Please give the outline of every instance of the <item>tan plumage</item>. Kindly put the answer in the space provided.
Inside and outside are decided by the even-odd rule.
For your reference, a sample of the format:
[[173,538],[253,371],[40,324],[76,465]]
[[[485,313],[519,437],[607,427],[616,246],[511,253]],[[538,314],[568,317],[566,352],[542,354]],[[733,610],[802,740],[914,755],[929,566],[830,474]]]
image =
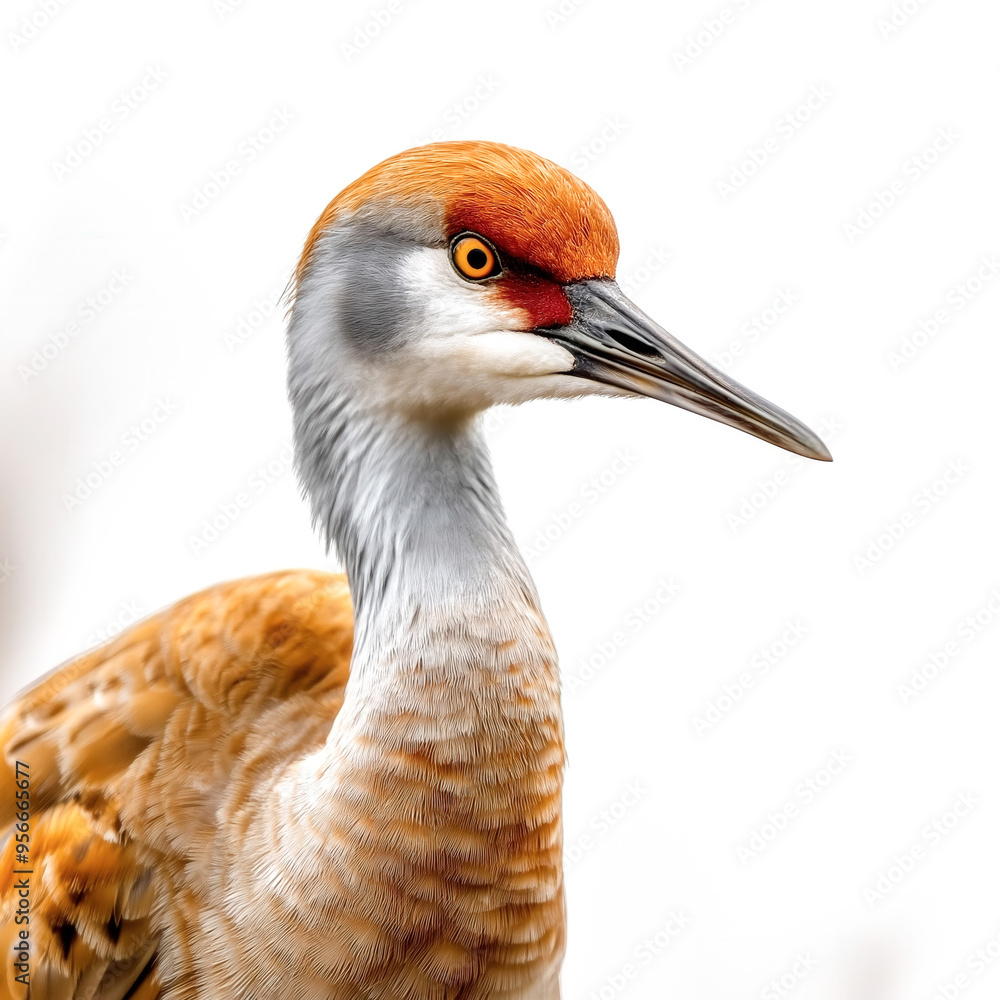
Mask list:
[[[287,755],[306,752],[322,743],[343,700],[352,640],[352,615],[345,577],[305,571],[272,574],[213,587],[142,621],[107,645],[65,665],[8,707],[0,722],[0,784],[14,788],[16,760],[29,764],[31,803],[31,902],[32,997],[90,998],[103,976],[127,982],[141,973],[165,927],[187,947],[197,947],[197,933],[182,904],[164,909],[163,902],[172,894],[177,902],[209,877],[217,808],[238,808],[261,775]],[[12,998],[27,994],[15,983],[11,949],[15,933],[13,796],[0,797],[0,828],[5,834],[0,870],[0,940],[4,957],[3,983]],[[155,961],[144,993],[133,995],[157,997]]]
[[[344,698],[352,640],[352,614],[345,577],[294,570],[213,586],[139,623],[110,644],[66,665],[9,706],[0,724],[4,785],[13,787],[15,761],[29,763],[31,779],[32,1000],[160,996],[163,964],[171,969],[172,997],[224,997],[246,951],[259,954],[259,942],[218,933],[206,938],[210,902],[228,880],[219,862],[245,848],[239,836],[270,804],[266,792],[286,765],[321,748]],[[340,809],[337,828],[323,835],[351,838],[357,845],[353,885],[337,880],[308,887],[314,901],[298,910],[303,919],[317,898],[338,935],[320,946],[330,928],[284,925],[290,954],[273,956],[275,982],[288,984],[289,969],[317,965],[312,977],[317,991],[333,969],[345,982],[337,997],[408,996],[432,983],[432,996],[491,996],[495,991],[466,988],[491,965],[510,986],[559,952],[564,934],[561,897],[540,912],[524,905],[539,882],[553,882],[559,861],[557,774],[562,765],[561,729],[553,718],[549,733],[497,733],[492,746],[454,746],[452,760],[439,760],[433,743],[410,740],[397,719],[373,725],[397,750],[390,767],[373,770],[355,809]],[[5,955],[4,984],[12,998],[29,996],[15,981],[11,947],[15,935],[14,839],[8,835],[0,864],[0,939]],[[521,801],[508,783],[523,772],[525,740],[548,759],[538,786]],[[395,848],[411,855],[406,878],[387,883],[379,871],[380,854]],[[299,894],[292,874],[270,901],[278,913]],[[457,882],[452,899],[437,898],[432,881],[444,871]],[[482,788],[487,757],[492,777],[472,816],[463,796]],[[209,981],[197,962],[215,952],[217,981]],[[5,799],[0,821],[10,832],[13,800]],[[433,835],[420,827],[424,813],[435,816]],[[435,698],[428,712],[446,715],[447,704]],[[497,895],[490,907],[477,906],[485,892]],[[350,982],[382,984],[378,994]]]
[[[317,524],[345,561],[347,577],[297,570],[222,584],[180,602],[63,667],[16,700],[0,718],[0,788],[31,787],[28,827],[13,795],[0,796],[0,980],[6,997],[57,1000],[557,1000],[565,931],[562,873],[561,790],[564,750],[556,654],[528,572],[503,513],[478,415],[492,404],[587,394],[651,396],[694,410],[806,455],[829,458],[820,440],[800,423],[711,368],[630,304],[612,279],[619,246],[611,214],[596,194],[565,170],[533,154],[488,142],[422,146],[381,163],[333,201],[310,234],[297,272],[287,341],[297,467]],[[30,987],[18,979],[24,893],[30,898]]]

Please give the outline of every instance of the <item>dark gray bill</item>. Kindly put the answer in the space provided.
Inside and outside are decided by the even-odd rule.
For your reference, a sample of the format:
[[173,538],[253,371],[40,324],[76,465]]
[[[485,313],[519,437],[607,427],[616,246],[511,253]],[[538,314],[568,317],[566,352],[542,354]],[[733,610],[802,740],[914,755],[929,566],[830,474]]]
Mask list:
[[616,282],[604,278],[573,283],[565,288],[573,309],[573,319],[568,325],[537,331],[568,349],[576,361],[570,374],[664,401],[729,425],[792,452],[821,461],[833,460],[819,436],[797,419],[718,371],[654,322],[622,293]]

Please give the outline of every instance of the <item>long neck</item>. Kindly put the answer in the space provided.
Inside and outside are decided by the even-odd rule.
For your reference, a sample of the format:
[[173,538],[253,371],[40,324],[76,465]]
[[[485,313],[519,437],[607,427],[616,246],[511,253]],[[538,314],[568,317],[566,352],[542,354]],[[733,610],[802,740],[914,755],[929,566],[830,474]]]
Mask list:
[[345,561],[355,607],[355,648],[352,663],[352,687],[370,698],[376,689],[386,698],[400,697],[400,684],[425,683],[428,677],[449,676],[463,689],[510,669],[527,672],[547,709],[558,711],[558,690],[554,650],[538,606],[536,591],[504,517],[481,429],[476,420],[442,426],[403,420],[343,395],[297,411],[296,434],[301,473],[313,504],[314,516]]
[[[398,983],[393,995],[441,996],[480,981],[487,996],[558,997],[557,975],[563,947],[561,794],[564,753],[556,656],[532,584],[502,514],[481,431],[473,422],[445,429],[402,423],[343,398],[304,409],[301,397],[296,410],[299,466],[320,523],[346,562],[356,613],[355,645],[347,691],[324,747],[295,767],[288,784],[278,787],[281,855],[294,857],[296,877],[281,882],[307,886],[319,942],[328,949],[329,926],[347,927],[346,940],[370,943],[351,952],[351,980]],[[410,990],[412,977],[438,985]]]
[[366,407],[349,398],[341,398],[300,420],[296,428],[301,471],[312,500],[314,516],[345,562],[355,608],[356,630],[355,663],[365,671],[373,654],[385,655],[403,639],[411,646],[430,627],[441,628],[449,617],[457,624],[468,623],[472,614],[525,606],[538,609],[534,587],[504,517],[487,451],[477,420],[443,427],[413,422]]
[[[503,516],[484,441],[476,422],[443,428],[398,421],[342,399],[297,426],[301,469],[318,518],[346,562],[355,608],[356,628],[350,682],[318,769],[331,788],[370,786],[369,808],[393,822],[390,790],[426,798],[431,814],[444,786],[449,789],[448,819],[465,829],[496,830],[498,824],[550,828],[558,840],[563,744],[556,655],[532,583]],[[545,863],[557,864],[558,852]]]

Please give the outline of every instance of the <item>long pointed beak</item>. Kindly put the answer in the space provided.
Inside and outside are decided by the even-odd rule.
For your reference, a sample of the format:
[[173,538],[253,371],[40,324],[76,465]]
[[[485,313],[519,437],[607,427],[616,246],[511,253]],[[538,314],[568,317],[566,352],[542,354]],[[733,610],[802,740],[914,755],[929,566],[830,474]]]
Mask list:
[[670,403],[731,426],[797,454],[826,462],[833,458],[819,436],[794,417],[718,371],[664,330],[628,299],[613,280],[595,279],[568,284],[565,289],[573,309],[573,319],[566,325],[537,331],[568,349],[576,361],[570,374]]

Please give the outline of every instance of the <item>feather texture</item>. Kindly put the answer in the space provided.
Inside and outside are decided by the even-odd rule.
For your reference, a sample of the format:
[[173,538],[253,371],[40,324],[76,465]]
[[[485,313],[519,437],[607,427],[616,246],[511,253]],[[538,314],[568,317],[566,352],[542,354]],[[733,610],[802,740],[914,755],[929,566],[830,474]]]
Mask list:
[[17,761],[27,765],[30,784],[29,895],[31,1000],[98,1000],[159,996],[156,947],[166,934],[177,957],[199,946],[186,911],[194,894],[211,891],[212,848],[220,815],[288,761],[321,746],[343,701],[354,628],[345,577],[295,570],[215,586],[142,621],[110,643],[67,664],[15,700],[0,721],[0,785],[9,792],[0,797],[0,945],[4,959],[0,996],[27,997],[27,989],[17,982],[13,959],[18,905],[14,800]]
[[[442,647],[494,648],[483,673],[463,679],[448,656],[394,681],[396,709],[379,708],[376,696],[359,698],[338,741],[330,731],[343,705],[352,645],[352,608],[345,577],[293,570],[224,584],[183,600],[48,676],[11,705],[0,722],[1,780],[13,789],[19,761],[30,773],[30,991],[17,981],[18,860],[11,795],[3,798],[0,885],[0,942],[4,956],[2,995],[21,1000],[249,1000],[253,998],[554,998],[564,938],[560,804],[563,749],[553,657],[540,679],[516,631],[500,644],[477,633],[490,625],[471,615],[458,638],[441,633]],[[533,642],[551,648],[542,618],[529,612]]]
[[384,216],[389,206],[400,207],[399,223],[408,227],[419,223],[438,232],[442,240],[465,228],[477,231],[491,239],[504,253],[525,260],[561,282],[614,276],[619,252],[617,229],[608,207],[592,188],[564,168],[532,152],[497,143],[478,141],[456,141],[430,144],[401,152],[370,169],[333,199],[312,228],[305,244],[295,276],[299,284],[309,269],[322,236],[337,223],[355,214]]

